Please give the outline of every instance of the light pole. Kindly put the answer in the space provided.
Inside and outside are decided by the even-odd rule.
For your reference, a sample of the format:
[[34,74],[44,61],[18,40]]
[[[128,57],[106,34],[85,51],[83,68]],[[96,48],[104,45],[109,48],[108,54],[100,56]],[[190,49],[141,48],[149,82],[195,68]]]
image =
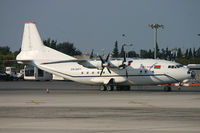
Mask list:
[[[128,40],[125,40],[125,42],[122,46],[124,49],[124,51],[127,58],[128,56],[127,57],[128,53],[127,51],[126,53],[125,45],[126,47],[133,46],[133,44],[127,44],[130,42],[126,42]],[[124,34],[122,34],[122,37],[126,38],[128,37]]]
[[150,27],[153,29],[155,29],[154,34],[154,59],[158,58],[157,57],[157,50],[156,52],[157,48],[156,49],[157,45],[156,47],[157,44],[157,29],[160,28],[164,29],[164,25],[160,24],[162,25],[158,24],[149,24],[149,28]]
[[123,44],[124,50],[126,57],[128,57],[128,52],[126,52],[125,45],[126,47],[133,46],[133,44]]

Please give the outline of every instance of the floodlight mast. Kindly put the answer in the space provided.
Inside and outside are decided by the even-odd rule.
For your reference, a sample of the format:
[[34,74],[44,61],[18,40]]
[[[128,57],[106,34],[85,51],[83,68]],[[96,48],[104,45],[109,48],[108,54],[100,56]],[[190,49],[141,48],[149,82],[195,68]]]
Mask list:
[[164,29],[164,25],[160,24],[162,25],[158,24],[149,24],[149,28],[150,27],[153,29],[155,29],[154,34],[154,59],[158,58],[157,57],[157,52],[156,48],[157,40],[157,29],[160,28]]
[[[127,53],[125,47],[133,46],[133,44],[129,44],[127,43],[129,42],[125,43],[121,46],[124,48],[125,56],[128,57],[128,51]],[[126,38],[128,37],[124,34],[122,34],[122,37]]]

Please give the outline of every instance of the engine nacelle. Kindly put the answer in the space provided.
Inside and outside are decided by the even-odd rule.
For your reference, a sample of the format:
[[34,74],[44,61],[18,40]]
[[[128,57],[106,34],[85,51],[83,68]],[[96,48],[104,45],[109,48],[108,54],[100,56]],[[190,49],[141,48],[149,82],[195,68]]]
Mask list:
[[122,63],[126,66],[130,66],[130,65],[132,61],[124,62],[124,64],[122,60],[111,60],[102,64],[101,60],[89,60],[86,62],[80,62],[78,63],[84,66],[84,67],[91,68],[103,69],[102,66],[104,67],[115,68],[121,68],[119,67],[123,64]]
[[89,68],[93,68],[102,69],[102,65],[101,61],[97,60],[92,60],[90,61],[78,63],[84,66],[85,67]]

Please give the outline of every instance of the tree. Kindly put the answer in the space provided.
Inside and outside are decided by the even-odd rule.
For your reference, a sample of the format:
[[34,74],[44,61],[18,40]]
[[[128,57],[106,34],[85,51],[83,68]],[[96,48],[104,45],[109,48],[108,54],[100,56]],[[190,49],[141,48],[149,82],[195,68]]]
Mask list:
[[178,48],[177,53],[177,58],[182,58],[183,54],[182,53],[181,48]]
[[66,42],[62,42],[64,43],[59,43],[56,48],[57,50],[68,55],[74,56],[75,55],[81,55],[82,54],[80,50],[76,49],[73,44],[74,43]]
[[199,58],[200,58],[200,48],[198,48],[198,50],[196,52],[196,57]]
[[43,44],[48,47],[55,49],[56,49],[57,41],[55,40],[51,40],[49,37],[47,40],[43,40]]
[[51,48],[56,49],[57,41],[56,40],[52,40],[50,46]]
[[120,54],[120,57],[124,57],[125,52],[123,44],[122,46]]
[[193,58],[197,57],[196,56],[196,51],[194,47],[193,49]]
[[49,37],[47,40],[43,40],[43,44],[48,47],[52,46],[51,45],[50,43],[51,39]]
[[188,55],[189,60],[191,57],[192,59],[193,54],[192,56],[192,49],[190,47]]
[[165,59],[166,52],[162,47],[160,54],[160,59]]
[[128,57],[139,57],[139,55],[134,51],[129,51],[128,53]]
[[118,46],[118,41],[115,41],[115,48],[114,46],[112,57],[116,58],[119,57]]
[[0,54],[4,55],[11,54],[10,48],[7,46],[0,46]]
[[51,40],[49,37],[47,40],[43,40],[43,44],[48,47],[52,48],[68,55],[74,56],[75,55],[80,55],[82,54],[81,51],[75,48],[73,43],[67,42],[65,42],[57,44],[57,41],[55,40]]
[[151,49],[149,49],[148,54],[148,58],[154,58],[154,53],[155,52],[151,51]]
[[140,57],[143,58],[149,58],[148,52],[146,50],[142,50],[141,48],[140,53]]
[[189,59],[189,54],[188,49],[186,49],[185,56],[186,59]]
[[171,53],[168,48],[168,46],[165,51],[165,59],[169,59],[171,55]]

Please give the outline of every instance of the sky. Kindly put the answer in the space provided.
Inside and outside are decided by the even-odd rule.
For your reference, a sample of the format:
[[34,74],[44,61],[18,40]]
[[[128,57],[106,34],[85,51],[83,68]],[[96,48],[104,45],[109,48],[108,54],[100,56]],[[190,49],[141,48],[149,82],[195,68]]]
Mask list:
[[[147,24],[164,24],[164,29],[158,29],[158,42],[159,48],[164,48],[168,47],[170,49],[177,48],[181,48],[184,50],[187,48],[200,48],[200,36],[196,36],[200,33],[200,0],[0,0],[0,46],[9,46],[13,52],[14,51],[18,50],[21,46],[24,24],[26,22],[35,21],[42,40],[49,38],[56,40],[58,43],[68,41],[74,43],[75,47],[82,51],[83,53],[87,52],[90,53],[94,48],[94,52],[102,54],[102,49],[105,49],[105,53],[111,53],[114,47],[114,43],[117,39],[120,51],[122,44],[133,44],[133,46],[127,47],[126,50],[134,50],[138,52],[141,49],[153,49],[154,43],[154,31]],[[125,38],[122,34],[126,34]]]

